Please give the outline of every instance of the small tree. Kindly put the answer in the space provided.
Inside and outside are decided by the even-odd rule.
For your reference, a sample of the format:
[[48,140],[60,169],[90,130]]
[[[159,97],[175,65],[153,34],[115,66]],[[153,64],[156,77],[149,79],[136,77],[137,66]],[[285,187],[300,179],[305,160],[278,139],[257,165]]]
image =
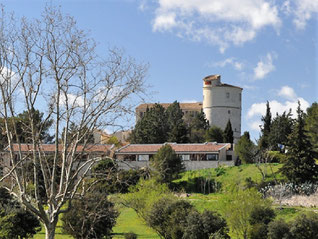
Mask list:
[[223,134],[223,142],[228,143],[234,144],[233,143],[233,139],[234,141],[232,126],[230,120],[230,118],[227,123],[226,127]]
[[222,216],[227,219],[227,223],[228,223],[232,232],[235,233],[238,238],[242,238],[247,239],[252,226],[250,222],[252,213],[256,207],[270,207],[270,202],[266,200],[262,199],[262,195],[254,189],[245,189],[244,191],[236,189],[231,192],[226,194],[224,199],[221,204]]
[[288,180],[294,183],[303,183],[309,181],[315,181],[318,174],[318,168],[315,162],[314,157],[314,153],[310,142],[305,129],[305,125],[304,114],[300,107],[300,103],[298,103],[297,114],[297,118],[293,128],[292,132],[288,138],[287,157],[282,168],[281,167],[281,171],[288,179]]
[[207,130],[205,136],[205,140],[208,142],[212,142],[223,143],[223,133],[222,129],[216,126],[213,126]]
[[167,145],[162,146],[154,157],[151,162],[151,166],[156,170],[156,173],[158,181],[162,183],[166,183],[170,185],[172,181],[178,177],[179,173],[183,171],[184,167],[183,163],[181,159],[175,152],[169,144],[165,144]]
[[105,195],[97,192],[92,192],[94,193],[86,194],[83,198],[79,199],[73,200],[71,209],[63,215],[62,219],[63,223],[62,229],[68,234],[72,235],[75,239],[102,238],[110,235],[112,231],[112,227],[116,224],[116,220],[118,213],[114,208],[114,204],[109,201]]
[[240,160],[242,160],[243,163],[253,163],[254,152],[256,147],[255,147],[254,143],[250,140],[250,137],[249,132],[244,132],[243,137],[242,135],[235,146],[235,153],[239,156]]

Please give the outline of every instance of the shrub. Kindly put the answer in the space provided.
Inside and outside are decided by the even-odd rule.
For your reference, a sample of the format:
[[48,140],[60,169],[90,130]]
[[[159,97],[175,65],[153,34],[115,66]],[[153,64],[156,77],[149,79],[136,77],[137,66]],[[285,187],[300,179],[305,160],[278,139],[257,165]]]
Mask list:
[[88,194],[83,198],[72,201],[72,206],[70,210],[64,214],[62,219],[63,225],[62,224],[63,231],[77,239],[92,238],[101,238],[105,236],[109,236],[111,234],[112,228],[115,224],[118,213],[114,208],[114,204],[112,202],[108,201],[105,195],[97,192]]
[[284,220],[280,219],[278,220],[276,220],[269,223],[268,228],[268,234],[269,238],[274,239],[286,239],[290,238],[289,226]]
[[313,212],[309,212],[311,213],[304,214],[300,214],[292,223],[290,228],[290,232],[292,236],[292,238],[311,239],[318,239],[318,215]]

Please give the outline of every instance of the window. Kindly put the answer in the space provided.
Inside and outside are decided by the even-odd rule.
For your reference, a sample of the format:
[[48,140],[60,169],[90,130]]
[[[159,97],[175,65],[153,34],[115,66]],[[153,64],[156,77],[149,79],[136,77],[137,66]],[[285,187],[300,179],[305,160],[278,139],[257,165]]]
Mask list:
[[207,154],[206,158],[207,158],[208,161],[214,161],[218,160],[218,155],[216,154]]
[[228,114],[232,113],[230,112],[232,111],[228,110]]
[[230,93],[228,92],[226,92],[226,98],[229,99],[230,97]]
[[242,96],[240,92],[239,95],[239,101],[241,101]]

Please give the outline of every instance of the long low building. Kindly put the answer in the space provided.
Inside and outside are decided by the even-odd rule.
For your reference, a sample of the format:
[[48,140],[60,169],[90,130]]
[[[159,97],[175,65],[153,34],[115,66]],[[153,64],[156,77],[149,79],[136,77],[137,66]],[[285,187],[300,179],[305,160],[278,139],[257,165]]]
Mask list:
[[221,164],[233,165],[234,159],[235,161],[235,156],[230,143],[224,143],[220,144],[213,142],[206,142],[208,143],[192,144],[179,144],[175,143],[155,144],[130,144],[123,147],[119,149],[115,152],[115,156],[120,166],[125,169],[130,168],[137,168],[149,166],[149,162],[151,159],[158,151],[164,144],[169,144],[176,153],[176,154],[180,156],[184,162],[185,166],[187,170],[207,168],[212,168],[216,167]]

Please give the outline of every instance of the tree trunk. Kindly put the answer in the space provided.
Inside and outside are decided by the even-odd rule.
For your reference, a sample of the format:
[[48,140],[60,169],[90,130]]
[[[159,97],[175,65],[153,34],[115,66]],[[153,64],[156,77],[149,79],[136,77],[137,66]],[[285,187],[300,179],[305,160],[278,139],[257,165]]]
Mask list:
[[54,239],[55,237],[55,231],[57,222],[52,222],[54,223],[45,224],[45,228],[46,234],[45,239]]

